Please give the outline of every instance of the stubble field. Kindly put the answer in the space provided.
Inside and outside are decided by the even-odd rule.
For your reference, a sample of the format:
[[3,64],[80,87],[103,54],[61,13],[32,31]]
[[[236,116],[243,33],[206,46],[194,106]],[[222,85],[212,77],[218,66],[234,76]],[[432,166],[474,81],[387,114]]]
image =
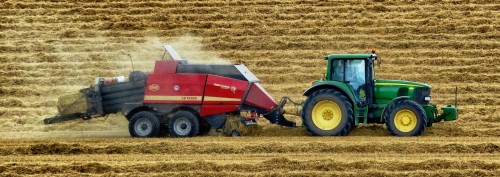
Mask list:
[[[373,176],[395,175],[400,176],[500,176],[500,34],[500,4],[495,1],[353,1],[168,1],[12,1],[0,0],[0,145],[0,175],[67,176],[121,175],[242,176],[328,176],[332,175]],[[260,130],[241,138],[217,137],[138,139],[128,137],[127,121],[119,115],[112,115],[105,119],[79,121],[43,126],[42,119],[56,114],[57,97],[77,91],[92,84],[95,77],[126,75],[132,70],[128,54],[133,58],[135,70],[151,71],[155,60],[160,59],[163,53],[162,46],[166,43],[173,44],[181,55],[192,62],[211,63],[243,63],[253,71],[270,94],[276,99],[286,95],[298,101],[306,99],[301,94],[313,80],[322,78],[326,65],[322,56],[333,53],[367,53],[370,47],[375,47],[383,62],[376,70],[376,78],[410,80],[432,85],[432,102],[441,106],[454,103],[454,88],[458,86],[459,120],[441,123],[428,128],[422,137],[406,138],[391,137],[382,125],[361,126],[346,137],[308,137],[303,129],[281,128],[260,120]]]

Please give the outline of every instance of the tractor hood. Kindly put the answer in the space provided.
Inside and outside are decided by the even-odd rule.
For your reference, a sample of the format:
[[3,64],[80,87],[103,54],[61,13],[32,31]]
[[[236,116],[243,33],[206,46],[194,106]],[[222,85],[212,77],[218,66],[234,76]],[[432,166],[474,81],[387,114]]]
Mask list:
[[376,86],[401,86],[416,87],[420,87],[431,88],[431,86],[423,83],[409,81],[399,80],[376,80],[375,83]]

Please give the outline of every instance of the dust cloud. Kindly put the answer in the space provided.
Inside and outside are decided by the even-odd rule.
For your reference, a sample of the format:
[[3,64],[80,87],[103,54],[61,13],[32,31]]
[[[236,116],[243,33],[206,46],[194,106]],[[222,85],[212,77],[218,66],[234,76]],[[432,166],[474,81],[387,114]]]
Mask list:
[[133,59],[134,69],[144,71],[151,71],[154,67],[154,62],[161,59],[167,60],[171,59],[169,55],[165,53],[164,45],[172,45],[173,47],[182,58],[193,64],[231,64],[230,60],[223,59],[216,54],[205,49],[203,43],[203,38],[194,36],[189,34],[185,34],[178,37],[174,37],[166,39],[157,37],[148,37],[134,44],[130,48],[122,49],[119,53],[121,57],[119,61],[130,61],[130,57]]

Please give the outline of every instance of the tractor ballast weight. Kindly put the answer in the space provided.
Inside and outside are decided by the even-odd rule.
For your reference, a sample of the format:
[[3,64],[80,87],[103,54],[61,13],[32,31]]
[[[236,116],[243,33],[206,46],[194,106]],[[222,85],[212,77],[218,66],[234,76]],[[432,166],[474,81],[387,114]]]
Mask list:
[[[162,60],[156,61],[153,72],[145,73],[138,71],[131,72],[127,82],[106,84],[105,79],[101,78],[97,79],[96,85],[80,90],[87,104],[87,111],[61,114],[50,118],[44,119],[44,123],[48,124],[81,118],[86,119],[105,116],[109,114],[121,112],[129,121],[129,130],[132,136],[141,137],[148,137],[157,136],[162,132],[168,131],[170,135],[180,137],[195,136],[208,128],[221,129],[232,116],[232,121],[238,121],[249,124],[255,123],[254,119],[261,117],[265,118],[272,123],[284,126],[295,127],[295,123],[284,118],[282,108],[286,102],[277,103],[266,91],[259,82],[258,78],[245,66],[241,64],[217,64],[213,65],[201,64],[190,64],[176,53],[171,46],[166,45],[165,49],[173,60]],[[250,116],[243,117],[239,115],[244,112]],[[231,134],[238,134],[237,130],[233,128]]]

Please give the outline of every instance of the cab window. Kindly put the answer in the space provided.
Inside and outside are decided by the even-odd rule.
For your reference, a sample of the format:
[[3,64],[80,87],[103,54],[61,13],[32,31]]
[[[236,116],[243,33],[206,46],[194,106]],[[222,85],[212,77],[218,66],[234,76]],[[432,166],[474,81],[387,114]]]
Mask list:
[[365,82],[365,60],[333,60],[332,65],[330,78],[333,80],[347,83],[352,89],[358,99],[364,100],[365,96],[365,90],[364,86]]
[[331,80],[339,81],[343,82],[344,80],[344,69],[343,60],[335,60],[333,61],[332,61],[331,78]]

